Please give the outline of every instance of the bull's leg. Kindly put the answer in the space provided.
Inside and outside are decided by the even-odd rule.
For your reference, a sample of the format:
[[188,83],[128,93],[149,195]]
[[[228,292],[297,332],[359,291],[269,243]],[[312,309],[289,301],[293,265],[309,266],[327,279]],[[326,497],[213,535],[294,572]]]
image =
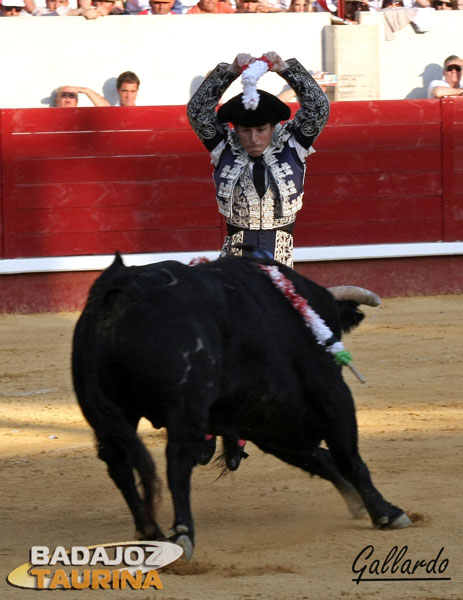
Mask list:
[[199,438],[189,439],[185,437],[185,432],[179,432],[176,427],[168,428],[168,442],[166,450],[168,484],[171,492],[174,508],[175,517],[171,535],[169,536],[170,540],[182,546],[184,553],[184,558],[188,560],[192,557],[194,545],[194,526],[190,503],[191,481],[192,470],[197,463],[203,449],[204,439]]
[[319,446],[312,455],[311,467],[309,471],[311,474],[320,476],[322,478],[332,482],[344,499],[350,512],[354,518],[360,518],[365,515],[366,511],[365,506],[361,497],[353,485],[343,477],[337,468],[329,451]]
[[[106,462],[109,474],[121,492],[132,514],[136,529],[136,536],[140,539],[165,539],[154,518],[154,510],[155,488],[157,481],[155,466],[150,455],[134,432],[130,439],[117,440],[112,436],[104,440],[99,440],[99,457]],[[138,470],[144,494],[143,498],[139,495],[133,470]]]
[[320,477],[333,483],[342,496],[350,512],[354,518],[361,518],[365,513],[365,506],[360,496],[352,484],[342,477],[333,460],[329,451],[323,448],[317,448],[312,452],[292,452],[285,449],[269,446],[264,446],[260,445],[261,449],[272,454],[285,462],[301,469],[309,473]]
[[341,418],[336,421],[331,428],[326,438],[326,442],[336,465],[342,476],[352,484],[360,495],[371,518],[375,528],[401,528],[410,526],[412,523],[402,509],[387,502],[373,485],[368,468],[361,458],[358,451],[357,438],[357,426],[352,397],[346,385],[347,402]]

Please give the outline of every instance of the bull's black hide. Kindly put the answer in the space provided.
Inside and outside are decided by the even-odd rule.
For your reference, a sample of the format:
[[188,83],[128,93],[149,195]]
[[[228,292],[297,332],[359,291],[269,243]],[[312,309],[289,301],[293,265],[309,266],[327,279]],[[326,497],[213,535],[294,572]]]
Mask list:
[[[286,462],[332,481],[343,495],[354,513],[364,505],[376,527],[402,527],[410,523],[401,510],[385,501],[372,484],[367,467],[358,455],[356,418],[352,396],[334,359],[317,341],[294,308],[257,265],[274,261],[232,257],[191,267],[171,261],[127,269],[117,255],[115,262],[95,281],[75,330],[72,367],[75,391],[83,413],[95,431],[99,457],[107,463],[109,473],[127,500],[140,538],[162,539],[154,514],[156,474],[153,461],[135,433],[140,417],[146,417],[156,428],[167,427],[168,480],[175,508],[174,539],[184,544],[190,555],[195,534],[190,507],[190,476],[203,451],[206,432],[223,437],[226,455],[237,451],[237,438],[247,439]],[[294,284],[296,289],[320,315],[338,338],[363,318],[355,302],[337,302],[326,289],[279,264],[280,269]],[[143,499],[137,490],[133,471],[138,471],[143,487]],[[318,447],[324,439],[330,451]]]

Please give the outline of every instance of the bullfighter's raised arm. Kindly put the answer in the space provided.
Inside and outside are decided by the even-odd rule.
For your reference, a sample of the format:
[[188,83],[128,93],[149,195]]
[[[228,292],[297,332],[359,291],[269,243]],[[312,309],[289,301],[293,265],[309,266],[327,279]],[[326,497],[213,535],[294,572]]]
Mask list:
[[216,109],[223,94],[238,76],[240,72],[235,72],[231,70],[231,65],[227,63],[219,63],[208,75],[202,83],[189,102],[187,106],[187,115],[192,128],[202,143],[203,143],[210,152],[226,137],[226,129],[224,124],[219,121],[216,115]]
[[292,129],[294,135],[299,143],[306,148],[310,147],[324,128],[329,116],[329,102],[326,95],[310,74],[300,62],[295,59],[290,59],[286,62],[288,67],[279,73],[296,93],[300,107],[293,119],[288,124],[288,128]]

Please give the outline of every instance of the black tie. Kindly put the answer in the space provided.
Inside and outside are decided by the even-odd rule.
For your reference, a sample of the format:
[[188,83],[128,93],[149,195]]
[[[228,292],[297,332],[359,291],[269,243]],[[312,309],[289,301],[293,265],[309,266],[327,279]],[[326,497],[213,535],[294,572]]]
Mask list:
[[262,160],[262,157],[259,157],[254,160],[253,175],[253,179],[256,190],[261,199],[265,193],[266,189],[265,182],[265,166]]

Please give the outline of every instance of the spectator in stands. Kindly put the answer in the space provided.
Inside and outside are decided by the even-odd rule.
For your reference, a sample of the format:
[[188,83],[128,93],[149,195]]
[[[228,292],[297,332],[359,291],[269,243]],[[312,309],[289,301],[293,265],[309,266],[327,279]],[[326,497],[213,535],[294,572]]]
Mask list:
[[96,92],[88,88],[77,86],[62,86],[55,91],[55,107],[76,107],[78,104],[78,94],[85,94],[93,104],[98,107],[105,106],[110,106],[110,103],[102,96]]
[[173,11],[176,14],[184,14],[188,12],[188,10],[195,6],[197,2],[197,0],[175,0]]
[[64,16],[68,14],[71,9],[70,5],[69,0],[46,0],[46,7],[40,8],[35,8],[30,12],[34,16]]
[[404,8],[430,8],[431,6],[431,1],[429,0],[402,0]]
[[266,12],[287,12],[289,8],[290,4],[290,0],[267,0],[263,3],[274,8],[276,10]]
[[313,11],[312,4],[310,0],[291,0],[290,6],[289,7],[288,12],[311,12]]
[[140,15],[157,15],[176,14],[172,11],[174,4],[175,0],[149,0],[149,8],[138,13]]
[[92,20],[104,16],[113,15],[128,14],[125,10],[122,0],[93,0],[93,6],[89,8],[82,8],[72,9],[66,14],[69,16],[83,16],[87,19]]
[[2,17],[15,17],[28,15],[25,9],[25,5],[23,0],[2,0],[2,4],[0,6],[0,13]]
[[258,10],[259,4],[260,4],[258,0],[236,0],[236,13],[255,13],[259,12]]
[[454,54],[445,59],[443,67],[443,79],[431,81],[428,88],[428,98],[441,98],[447,96],[463,96],[463,86],[461,80],[462,74],[463,60]]
[[258,10],[260,4],[259,0],[236,0],[236,13],[254,13],[261,12]]
[[279,7],[275,6],[270,0],[236,0],[236,13],[259,13],[280,12],[284,11],[279,3]]
[[197,4],[188,10],[186,14],[223,14],[234,13],[237,11],[226,2],[224,2],[217,0],[200,0]]
[[[119,106],[135,106],[140,84],[140,81],[137,75],[131,71],[125,71],[118,76],[116,85],[119,98]],[[158,14],[164,14],[163,12]]]
[[450,10],[457,9],[454,2],[451,1],[453,0],[431,0],[431,6],[436,10]]
[[151,14],[149,13],[145,13],[146,10],[149,10],[150,6],[149,0],[125,0],[125,9],[128,14]]

